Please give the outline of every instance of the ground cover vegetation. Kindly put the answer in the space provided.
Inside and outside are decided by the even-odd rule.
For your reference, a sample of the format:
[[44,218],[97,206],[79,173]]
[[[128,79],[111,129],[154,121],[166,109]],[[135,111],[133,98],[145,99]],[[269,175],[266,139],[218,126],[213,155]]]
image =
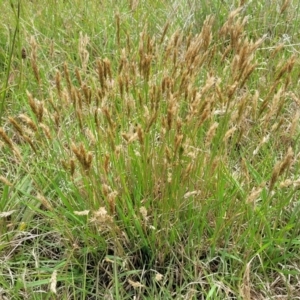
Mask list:
[[300,299],[299,152],[299,7],[298,1],[137,1],[95,1],[64,0],[32,1],[1,1],[0,48],[0,239],[0,299]]

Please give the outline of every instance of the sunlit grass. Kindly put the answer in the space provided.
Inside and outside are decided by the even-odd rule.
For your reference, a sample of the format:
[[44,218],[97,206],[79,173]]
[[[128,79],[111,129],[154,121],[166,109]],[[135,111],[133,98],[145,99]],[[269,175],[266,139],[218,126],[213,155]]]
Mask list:
[[[295,29],[298,19],[298,6],[291,1],[269,4],[235,3],[231,6],[224,1],[194,1],[153,2],[133,1],[104,2],[100,5],[97,1],[50,1],[36,4],[29,1],[20,5],[20,18],[16,13],[17,1],[11,1],[12,6],[3,5],[9,26],[2,25],[0,35],[5,37],[3,44],[5,62],[1,67],[2,126],[0,130],[0,187],[1,193],[0,296],[9,299],[164,299],[271,299],[277,296],[292,300],[299,296],[299,148],[299,61],[297,49],[299,41]],[[19,26],[14,44],[11,35],[15,27]]]

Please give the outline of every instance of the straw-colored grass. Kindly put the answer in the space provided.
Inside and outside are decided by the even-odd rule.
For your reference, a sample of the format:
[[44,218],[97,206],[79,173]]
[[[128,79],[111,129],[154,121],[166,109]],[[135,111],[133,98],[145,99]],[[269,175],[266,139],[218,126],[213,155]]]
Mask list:
[[299,68],[297,27],[299,7],[296,1],[266,1],[262,2],[232,1],[163,1],[45,1],[39,3],[10,0],[10,6],[1,3],[0,7],[6,17],[0,29],[3,62],[0,66],[1,86],[0,175],[0,299],[300,299],[299,247],[300,243],[299,204]]

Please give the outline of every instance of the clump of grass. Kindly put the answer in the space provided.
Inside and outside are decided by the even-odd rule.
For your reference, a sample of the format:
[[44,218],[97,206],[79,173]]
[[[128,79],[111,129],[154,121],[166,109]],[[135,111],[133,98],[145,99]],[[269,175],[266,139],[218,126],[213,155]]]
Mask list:
[[[60,298],[109,299],[143,298],[150,297],[202,299],[240,297],[244,299],[272,297],[280,292],[295,298],[299,293],[294,287],[299,275],[297,267],[299,261],[298,248],[299,227],[297,216],[298,173],[299,98],[295,91],[298,83],[297,56],[279,45],[263,54],[266,35],[251,40],[246,29],[248,21],[241,6],[230,13],[220,26],[213,16],[207,16],[199,32],[187,29],[170,31],[168,21],[160,32],[149,30],[147,24],[142,28],[137,41],[128,34],[120,13],[115,13],[114,55],[104,55],[92,60],[91,38],[81,32],[78,41],[78,61],[72,63],[67,60],[55,68],[47,81],[38,57],[39,43],[31,38],[30,65],[34,88],[27,93],[27,99],[20,111],[9,117],[0,132],[3,161],[1,219],[0,228],[2,236],[1,256],[5,266],[1,269],[3,294],[18,297],[40,297],[41,291]],[[129,6],[133,13],[138,7],[138,2],[130,1]]]

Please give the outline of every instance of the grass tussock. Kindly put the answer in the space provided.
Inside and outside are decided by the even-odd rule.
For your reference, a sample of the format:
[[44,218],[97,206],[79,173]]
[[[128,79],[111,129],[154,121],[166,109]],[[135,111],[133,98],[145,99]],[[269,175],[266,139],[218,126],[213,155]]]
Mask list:
[[[142,12],[150,8],[139,1],[123,1],[116,11],[113,4],[103,3],[105,9],[113,13],[101,20],[106,29],[97,36],[94,22],[88,17],[89,7],[73,2],[86,26],[76,35],[71,26],[76,23],[61,6],[63,1],[57,1],[58,9],[48,27],[38,23],[45,32],[42,38],[25,22],[27,13],[33,10],[43,16],[43,11],[39,4],[23,4],[24,19],[17,20],[28,43],[22,45],[20,36],[18,57],[10,56],[9,71],[12,75],[2,89],[0,141],[1,160],[0,269],[0,296],[4,299],[175,299],[294,299],[300,296],[299,275],[299,126],[299,57],[292,45],[276,37],[294,32],[290,15],[297,7],[290,1],[283,1],[276,12],[277,29],[265,23],[258,30],[254,19],[250,19],[245,1],[241,1],[231,10],[221,4],[219,13],[208,10],[200,25],[192,17],[197,17],[197,3],[151,4],[157,8],[157,18],[143,20]],[[49,30],[61,24],[63,39],[58,34],[47,44]],[[187,6],[196,13],[191,16],[186,14]],[[161,15],[174,17],[165,22]],[[263,13],[252,8],[259,18]]]

